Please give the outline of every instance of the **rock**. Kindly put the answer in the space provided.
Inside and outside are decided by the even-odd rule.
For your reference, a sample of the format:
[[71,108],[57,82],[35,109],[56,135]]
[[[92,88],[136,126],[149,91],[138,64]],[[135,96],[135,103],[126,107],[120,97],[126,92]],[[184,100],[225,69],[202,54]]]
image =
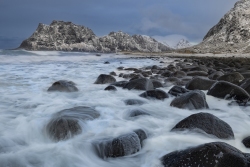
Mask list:
[[108,52],[126,51],[149,52],[163,52],[172,50],[171,48],[163,44],[148,36],[137,35],[131,36],[128,34],[120,31],[118,32],[111,32],[107,35],[102,37],[97,37],[92,30],[86,27],[74,24],[70,22],[58,21],[54,21],[49,25],[39,23],[38,27],[32,36],[22,42],[19,48],[29,50],[51,50],[72,51],[95,52],[110,53]]
[[235,167],[240,165],[241,167],[245,167],[249,166],[250,156],[249,154],[244,153],[237,149],[226,143],[220,142],[211,142],[213,143],[208,143],[197,146],[180,151],[175,151],[168,154],[167,154],[161,158],[162,164],[166,167],[180,167],[182,166],[189,167],[187,166],[194,167]]
[[174,47],[176,49],[181,49],[189,47],[193,46],[192,45],[189,41],[185,39],[181,39]]
[[125,134],[113,139],[105,139],[95,142],[94,145],[97,152],[100,157],[105,159],[109,157],[115,158],[117,157],[121,157],[134,154],[137,152],[139,152],[143,146],[143,142],[147,137],[146,133],[142,130],[140,129],[131,133]]
[[141,74],[136,74],[136,75],[132,77],[129,81],[130,81],[134,80],[143,78],[145,77]]
[[238,83],[239,85],[240,81],[241,81],[245,78],[240,74],[241,73],[236,72],[232,73],[226,74],[217,78],[217,80],[222,81],[226,81],[237,85]]
[[53,83],[51,87],[49,87],[47,91],[52,91],[67,92],[74,92],[78,91],[78,88],[74,85],[76,85],[74,82],[65,80],[60,80],[58,81],[54,83]]
[[194,114],[184,119],[177,124],[171,131],[178,131],[189,130],[201,132],[206,133],[210,135],[213,135],[221,139],[232,139],[234,138],[234,134],[231,127],[227,123],[215,116],[209,113],[197,113],[199,114]]
[[164,77],[170,77],[172,74],[172,72],[168,70],[166,70],[162,73],[160,74]]
[[208,76],[208,73],[203,71],[189,71],[188,73],[187,71],[187,76]]
[[124,68],[125,67],[121,66],[116,69],[118,70],[123,70]]
[[240,87],[229,82],[223,81],[218,81],[208,90],[207,95],[210,95],[218,98],[227,99],[233,98],[238,101],[241,102],[246,102],[248,101],[250,97],[248,93],[243,89]]
[[149,99],[153,98],[154,99],[164,100],[164,99],[169,97],[167,93],[162,90],[158,89],[154,89],[156,90],[149,90],[139,95],[141,97],[143,97]]
[[173,73],[169,76],[171,77],[175,77],[180,78],[187,76],[187,74],[185,72],[181,71],[177,71]]
[[144,101],[136,99],[129,99],[124,101],[126,105],[141,105],[145,103]]
[[186,88],[190,90],[196,90],[194,89],[203,90],[207,90],[217,81],[213,80],[211,80],[204,78],[200,77],[196,77],[194,78],[186,84]]
[[154,88],[153,84],[151,80],[146,78],[140,78],[142,79],[138,79],[130,81],[126,84],[123,88],[131,90],[131,89],[142,90],[150,90],[154,89]]
[[116,80],[113,76],[104,74],[100,74],[94,84],[103,84],[112,83],[116,82]]
[[145,111],[141,109],[135,109],[131,111],[130,111],[128,116],[131,117],[136,117],[142,115],[151,115]]
[[242,140],[242,142],[246,148],[250,148],[250,136],[247,137]]
[[115,82],[111,84],[111,85],[119,87],[123,87],[129,82],[127,81],[117,81],[119,82]]
[[110,72],[110,75],[116,76],[118,75],[114,72]]
[[104,62],[104,64],[111,64],[109,63],[111,62],[108,61]]
[[250,72],[245,72],[241,73],[241,75],[245,78],[250,78]]
[[53,115],[52,119],[49,122],[46,127],[46,130],[49,135],[52,139],[56,141],[69,139],[70,138],[82,132],[82,131],[81,127],[78,122],[81,121],[92,120],[98,118],[100,115],[97,111],[89,107],[81,106],[77,107],[75,107],[70,109],[66,109],[59,112]]
[[168,93],[174,96],[180,96],[190,91],[180,86],[173,86],[169,91]]
[[240,87],[247,91],[249,95],[250,93],[250,78],[244,80],[240,83]]
[[217,72],[214,72],[208,76],[208,78],[213,80],[217,80],[218,77],[219,79],[219,77],[224,75],[225,74],[220,71],[215,71]]
[[111,85],[107,86],[104,90],[111,91],[117,91],[116,87]]
[[151,79],[152,82],[155,89],[158,88],[163,87],[163,85],[160,81],[153,79]]
[[193,110],[194,109],[204,109],[209,108],[207,103],[206,100],[205,94],[201,91],[197,90],[193,90],[193,91],[188,92],[180,96],[175,98],[171,103],[170,106],[177,107],[177,108]]

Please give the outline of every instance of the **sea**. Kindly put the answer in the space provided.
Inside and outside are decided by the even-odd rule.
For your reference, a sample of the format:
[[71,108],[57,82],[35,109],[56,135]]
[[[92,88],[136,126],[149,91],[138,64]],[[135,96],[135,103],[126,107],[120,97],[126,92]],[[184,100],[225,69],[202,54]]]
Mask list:
[[[71,52],[45,51],[0,50],[0,167],[121,167],[161,167],[160,158],[164,155],[176,150],[180,150],[206,143],[219,141],[227,143],[246,153],[250,153],[250,149],[245,148],[241,141],[246,137],[250,135],[250,118],[249,120],[250,111],[249,107],[245,107],[234,105],[229,105],[230,101],[216,98],[206,95],[207,102],[210,109],[200,110],[188,110],[171,107],[170,104],[174,97],[170,97],[164,100],[148,100],[138,96],[144,91],[132,90],[126,90],[118,87],[116,92],[107,91],[103,91],[108,85],[93,84],[100,74],[108,74],[113,71],[118,74],[122,72],[126,73],[129,71],[118,71],[117,68],[121,66],[127,68],[131,67],[138,68],[155,65],[162,67],[174,63],[175,58],[170,58],[164,57],[158,58],[140,57],[131,55],[103,54],[97,57],[94,53]],[[62,110],[72,108],[79,106],[88,106],[93,108],[100,113],[100,117],[94,120],[81,123],[82,133],[67,140],[56,142],[51,139],[48,135],[45,128],[48,123],[54,114]],[[215,137],[189,131],[175,132],[170,131],[179,121],[191,115],[200,112],[205,112],[213,114],[229,124],[232,128],[235,136],[235,140],[222,140]],[[135,154],[123,157],[102,159],[98,156],[93,148],[93,142],[105,138],[114,138],[124,134],[129,133],[137,129],[143,129],[146,133],[148,137],[143,143],[143,148]],[[47,90],[52,84],[59,80],[69,80],[75,82],[79,91],[70,93],[54,92],[47,92]],[[133,118],[128,117],[128,113],[134,109],[142,109],[147,111],[151,115],[146,115]],[[138,106],[128,106],[123,102],[128,99],[137,99],[145,101],[145,104]],[[161,90],[168,92],[172,86],[161,88]],[[125,79],[115,76],[116,80],[120,81]],[[110,62],[106,65],[104,62]],[[159,63],[163,61],[166,63]]]

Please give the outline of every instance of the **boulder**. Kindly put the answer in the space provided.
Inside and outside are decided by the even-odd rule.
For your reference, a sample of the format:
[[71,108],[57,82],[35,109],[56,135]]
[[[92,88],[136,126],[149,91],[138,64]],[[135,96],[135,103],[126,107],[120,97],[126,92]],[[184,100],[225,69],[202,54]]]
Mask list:
[[180,96],[184,94],[185,93],[186,93],[190,91],[180,86],[173,86],[169,91],[168,93],[174,96]]
[[135,110],[131,110],[128,115],[130,117],[136,117],[142,115],[151,115],[145,111],[141,109],[133,109]]
[[179,167],[183,166],[188,167],[222,167],[246,167],[250,165],[250,154],[248,154],[244,153],[230,145],[226,143],[220,142],[211,142],[213,143],[208,143],[197,146],[196,147],[188,148],[184,150],[171,152],[172,153],[167,154],[161,158],[162,164],[166,167]]
[[129,99],[124,101],[126,105],[141,105],[145,103],[144,101],[136,99]]
[[250,93],[250,78],[246,79],[245,79],[240,83],[240,87],[247,91],[249,95]]
[[151,79],[152,82],[155,89],[158,88],[163,87],[163,85],[160,81],[153,79]]
[[105,159],[109,157],[111,157],[113,158],[126,156],[134,154],[140,151],[143,146],[143,142],[147,137],[146,133],[142,130],[140,129],[131,133],[125,134],[113,139],[105,139],[98,141],[94,142],[93,144],[96,150],[98,155],[102,158]]
[[248,101],[250,97],[248,93],[242,88],[236,85],[229,82],[223,81],[219,81],[212,85],[210,89],[208,90],[207,95],[210,95],[219,98],[226,99],[233,98],[238,101],[241,102],[246,102]]
[[188,92],[180,96],[175,98],[171,103],[170,106],[177,107],[177,108],[193,110],[194,109],[204,109],[209,108],[207,103],[206,100],[205,94],[201,91],[197,90],[193,90],[193,91]]
[[114,72],[110,72],[110,75],[117,76],[117,74],[113,71]]
[[164,99],[169,97],[167,93],[165,91],[158,89],[154,89],[156,90],[149,90],[139,95],[141,97],[143,97],[149,99],[153,99],[151,98],[155,99],[164,100]]
[[92,108],[84,106],[78,106],[80,107],[75,107],[70,109],[66,109],[59,112],[53,115],[52,119],[49,122],[46,127],[46,130],[49,135],[52,139],[56,141],[69,139],[70,138],[82,132],[81,126],[80,126],[78,122],[80,121],[84,121],[91,120],[98,118],[100,115],[97,111]]
[[111,85],[119,87],[123,87],[129,82],[127,81],[117,81],[119,82],[115,82],[111,84]]
[[203,71],[189,71],[188,73],[187,71],[187,76],[208,76],[208,73]]
[[237,72],[233,72],[233,73],[226,74],[217,78],[217,80],[221,81],[225,81],[238,85],[244,78],[241,74]]
[[74,85],[76,85],[74,82],[65,80],[60,80],[58,81],[54,83],[53,83],[51,87],[49,87],[47,91],[51,92],[52,91],[67,92],[74,92],[78,91],[78,88]]
[[190,90],[196,90],[194,89],[203,90],[207,90],[217,81],[213,80],[212,80],[200,77],[196,77],[194,78],[186,84],[186,88]]
[[250,148],[250,136],[247,137],[242,140],[242,142],[246,148]]
[[219,77],[224,75],[225,74],[220,71],[215,71],[217,72],[214,72],[208,76],[208,78],[213,80],[217,80],[218,77],[219,79]]
[[189,130],[196,131],[204,133],[204,132],[210,135],[213,135],[221,139],[232,139],[234,138],[234,134],[231,127],[227,123],[215,116],[209,113],[196,113],[198,114],[194,114],[184,119],[174,126],[171,131],[178,131]]
[[100,74],[94,84],[103,84],[112,83],[116,82],[116,80],[113,76],[104,74]]
[[173,72],[170,76],[173,77],[181,78],[187,76],[187,74],[185,72],[181,71],[177,71]]
[[131,90],[131,89],[142,90],[150,90],[154,89],[154,88],[153,84],[151,80],[146,78],[140,78],[142,79],[138,79],[130,81],[125,85],[124,86],[123,88]]
[[117,91],[116,87],[111,85],[107,86],[104,90],[109,91]]

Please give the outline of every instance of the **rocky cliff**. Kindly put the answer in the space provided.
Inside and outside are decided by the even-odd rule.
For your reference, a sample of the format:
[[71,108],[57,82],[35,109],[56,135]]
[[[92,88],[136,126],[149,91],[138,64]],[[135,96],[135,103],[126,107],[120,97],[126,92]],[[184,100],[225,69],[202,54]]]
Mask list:
[[39,24],[37,29],[32,35],[32,36],[22,42],[19,48],[29,50],[49,50],[72,51],[100,52],[116,52],[123,51],[146,52],[166,52],[172,50],[167,46],[158,42],[154,39],[148,36],[136,35],[131,36],[128,34],[120,31],[118,32],[112,32],[106,36],[102,37],[97,37],[92,30],[86,27],[74,24],[70,22],[58,21],[54,21],[49,25]]
[[205,36],[202,42],[195,46],[188,49],[188,51],[198,53],[238,53],[236,52],[245,53],[250,53],[250,0],[239,0],[235,5],[229,12],[225,14],[223,18],[213,27],[209,31]]
[[176,45],[174,48],[177,49],[181,49],[185,48],[190,47],[192,46],[190,42],[189,41],[185,39],[181,39]]

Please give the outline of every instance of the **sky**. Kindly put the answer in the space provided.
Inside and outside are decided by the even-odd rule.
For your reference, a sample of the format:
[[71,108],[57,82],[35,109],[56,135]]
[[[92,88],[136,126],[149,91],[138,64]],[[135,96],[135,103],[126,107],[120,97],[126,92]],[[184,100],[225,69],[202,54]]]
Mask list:
[[151,36],[166,42],[171,46],[175,44],[182,39],[186,39],[195,44],[199,43],[210,29],[232,8],[237,0],[0,0],[0,49],[6,49],[17,48],[23,40],[31,36],[36,29],[39,23],[49,24],[54,20],[70,21],[79,25],[83,25],[92,29],[97,36],[103,36],[108,34],[112,31],[122,31],[132,35],[138,34]]

